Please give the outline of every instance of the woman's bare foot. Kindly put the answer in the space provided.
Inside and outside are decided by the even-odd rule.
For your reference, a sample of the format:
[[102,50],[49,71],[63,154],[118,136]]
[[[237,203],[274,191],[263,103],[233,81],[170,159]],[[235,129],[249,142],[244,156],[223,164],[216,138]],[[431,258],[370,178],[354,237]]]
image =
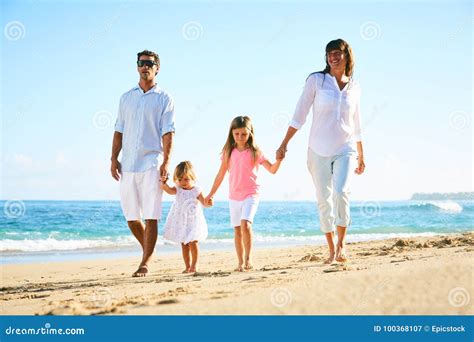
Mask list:
[[148,271],[148,266],[144,265],[141,265],[132,275],[132,277],[145,277],[147,275]]
[[234,269],[234,271],[239,272],[243,272],[243,268],[242,265],[238,265],[237,268]]
[[195,266],[191,266],[188,270],[189,273],[195,273],[196,271],[196,267]]
[[247,261],[244,266],[244,268],[247,272],[249,270],[253,270],[253,266],[251,262],[249,261]]
[[339,246],[338,244],[336,251],[336,255],[335,260],[338,262],[347,262],[347,258],[345,252],[345,247],[343,246]]
[[334,250],[333,250],[329,252],[329,256],[324,262],[324,264],[332,264],[334,262],[335,258],[335,254]]
[[186,268],[186,269],[181,272],[184,273],[189,273],[190,271],[189,272],[190,268]]

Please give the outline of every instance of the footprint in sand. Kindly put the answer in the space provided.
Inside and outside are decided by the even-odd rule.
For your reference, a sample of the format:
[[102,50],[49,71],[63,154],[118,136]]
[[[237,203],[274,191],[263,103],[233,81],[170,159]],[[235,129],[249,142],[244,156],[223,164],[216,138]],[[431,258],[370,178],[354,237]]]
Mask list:
[[163,278],[161,279],[156,279],[155,281],[156,283],[167,282],[171,282],[175,280],[172,278]]
[[122,314],[126,313],[126,310],[121,308],[116,307],[112,307],[98,312],[93,313],[93,315],[101,315],[110,313],[117,314]]
[[218,291],[214,293],[213,293],[211,297],[208,299],[220,299],[225,298],[230,296],[228,295],[232,293],[230,292],[222,291]]
[[50,297],[50,294],[29,294],[19,297],[19,299],[34,299]]
[[218,272],[196,272],[192,275],[195,277],[225,277],[230,275],[232,273],[230,272],[216,271]]
[[318,256],[314,253],[311,253],[304,256],[304,257],[297,261],[300,262],[307,262],[318,261],[322,260],[322,258]]
[[339,266],[335,267],[323,270],[324,273],[331,273],[335,272],[348,271],[349,269],[349,267],[345,266]]
[[264,281],[265,278],[268,278],[266,277],[259,277],[261,278],[254,277],[251,277],[241,280],[242,282],[246,281],[247,282],[260,282]]
[[406,256],[402,259],[389,261],[392,263],[404,262],[410,260],[411,260],[411,258],[407,256]]
[[262,271],[267,271],[284,270],[289,268],[287,267],[278,267],[265,266],[259,270]]
[[174,304],[179,303],[179,300],[175,298],[171,298],[173,299],[168,299],[162,300],[157,302],[158,305],[170,304]]
[[217,299],[220,299],[228,297],[226,296],[212,296],[208,298],[211,299],[215,299],[213,300]]
[[68,303],[68,301],[65,301],[61,302],[50,302],[50,304],[54,307],[47,312],[43,315],[84,315],[91,314],[91,312],[84,307],[81,303],[75,302]]

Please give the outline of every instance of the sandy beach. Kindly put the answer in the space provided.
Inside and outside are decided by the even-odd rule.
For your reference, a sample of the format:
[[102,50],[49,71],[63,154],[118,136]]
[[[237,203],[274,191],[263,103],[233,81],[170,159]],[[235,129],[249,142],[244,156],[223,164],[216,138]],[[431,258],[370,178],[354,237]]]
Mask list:
[[102,314],[153,315],[324,315],[472,315],[473,275],[474,233],[441,236],[348,243],[349,261],[345,264],[323,265],[327,247],[313,246],[264,249],[255,250],[254,258],[255,270],[241,273],[232,271],[236,261],[234,252],[202,252],[199,264],[199,272],[195,274],[182,274],[183,264],[179,253],[154,259],[150,274],[144,278],[130,278],[137,265],[137,259],[75,261],[1,266],[1,315],[98,315]]

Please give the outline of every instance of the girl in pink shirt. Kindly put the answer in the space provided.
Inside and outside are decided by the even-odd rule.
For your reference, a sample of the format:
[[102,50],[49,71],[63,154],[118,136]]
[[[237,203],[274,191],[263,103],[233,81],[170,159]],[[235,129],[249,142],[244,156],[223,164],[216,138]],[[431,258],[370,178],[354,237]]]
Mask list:
[[234,270],[238,271],[249,270],[253,269],[251,256],[252,248],[252,224],[259,202],[259,191],[258,172],[260,164],[271,173],[275,174],[280,166],[282,160],[277,160],[274,164],[270,163],[264,156],[262,152],[257,146],[255,142],[254,130],[252,125],[251,120],[248,116],[238,116],[232,120],[226,142],[222,150],[221,165],[211,190],[205,200],[208,205],[212,205],[214,195],[220,186],[227,172],[229,172],[229,201],[231,224],[234,228],[234,241],[238,259],[238,267]]

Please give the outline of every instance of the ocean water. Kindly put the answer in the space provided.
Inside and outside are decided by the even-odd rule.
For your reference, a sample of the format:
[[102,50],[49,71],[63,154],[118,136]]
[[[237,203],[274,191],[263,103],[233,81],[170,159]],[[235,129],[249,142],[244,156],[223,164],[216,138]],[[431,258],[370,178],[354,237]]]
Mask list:
[[[1,263],[8,263],[85,258],[112,257],[119,255],[139,255],[140,251],[138,244],[131,234],[123,217],[119,201],[0,201],[0,243]],[[348,232],[348,242],[420,235],[431,236],[439,234],[472,231],[474,219],[474,201],[389,201],[355,202],[351,203],[352,224]],[[255,246],[283,246],[324,244],[324,235],[319,230],[319,220],[315,202],[305,201],[303,202],[261,202],[253,225]],[[233,249],[233,229],[229,225],[228,202],[216,202],[213,208],[204,209],[209,228],[209,238],[201,243],[202,250],[215,249]],[[161,239],[163,222],[159,226],[158,253],[178,252],[180,247]],[[171,203],[165,201],[163,209],[163,218],[168,214]]]

